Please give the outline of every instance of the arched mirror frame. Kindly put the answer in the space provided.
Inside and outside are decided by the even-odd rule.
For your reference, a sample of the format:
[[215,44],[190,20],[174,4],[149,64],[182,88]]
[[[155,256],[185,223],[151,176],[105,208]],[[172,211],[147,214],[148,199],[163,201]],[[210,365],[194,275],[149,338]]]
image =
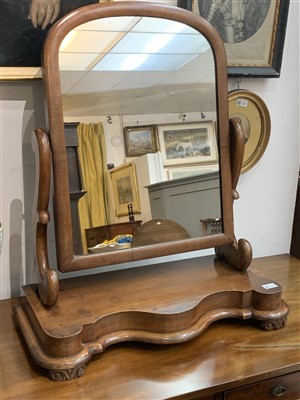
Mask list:
[[[85,370],[85,364],[95,354],[101,352],[111,345],[123,341],[138,341],[165,344],[180,343],[194,338],[202,332],[214,321],[225,318],[256,319],[264,330],[279,329],[285,326],[289,307],[281,298],[281,286],[272,280],[252,271],[244,273],[251,262],[252,253],[250,244],[244,239],[236,241],[234,237],[232,203],[237,196],[235,189],[243,158],[242,145],[244,138],[241,126],[237,120],[228,121],[226,58],[221,40],[210,26],[198,16],[186,11],[151,3],[129,2],[103,4],[80,9],[66,17],[53,28],[46,43],[44,63],[44,76],[49,111],[50,145],[46,132],[42,129],[36,129],[40,158],[40,176],[38,201],[37,256],[42,282],[38,285],[33,284],[24,286],[25,295],[13,309],[31,355],[38,365],[49,370],[49,377],[54,380],[67,380],[82,376]],[[67,165],[64,136],[62,101],[58,63],[59,46],[66,34],[77,25],[96,18],[121,15],[150,16],[172,19],[186,23],[203,33],[214,49],[216,62],[217,110],[219,128],[219,149],[221,172],[221,189],[224,233],[212,236],[117,251],[113,253],[82,256],[74,256],[73,251],[71,215],[69,198]],[[57,252],[59,269],[64,272],[84,269],[210,247],[215,247],[218,256],[226,261],[216,260],[212,257],[163,263],[160,268],[145,267],[136,272],[129,269],[63,280],[59,300],[57,272],[48,268],[46,234],[49,215],[47,211],[50,187],[51,150],[54,174]],[[230,272],[229,264],[235,268]]]
[[[182,9],[157,3],[133,2],[127,2],[93,4],[76,10],[61,19],[50,31],[44,46],[42,65],[44,86],[48,116],[48,127],[50,134],[50,142],[52,157],[54,189],[55,230],[58,268],[61,272],[68,272],[128,262],[215,247],[217,248],[235,243],[233,224],[233,182],[230,159],[230,143],[228,105],[227,64],[226,55],[222,40],[211,25],[197,15]],[[92,254],[75,256],[73,249],[71,212],[68,188],[68,178],[64,131],[63,106],[60,81],[59,60],[59,48],[65,36],[78,25],[100,18],[111,17],[115,16],[148,16],[174,20],[188,25],[203,34],[210,44],[214,55],[215,67],[217,113],[217,129],[219,141],[219,152],[223,233],[212,236],[202,237],[134,248],[103,254]],[[43,255],[38,253],[38,258],[43,259]],[[41,246],[42,253],[46,247]]]

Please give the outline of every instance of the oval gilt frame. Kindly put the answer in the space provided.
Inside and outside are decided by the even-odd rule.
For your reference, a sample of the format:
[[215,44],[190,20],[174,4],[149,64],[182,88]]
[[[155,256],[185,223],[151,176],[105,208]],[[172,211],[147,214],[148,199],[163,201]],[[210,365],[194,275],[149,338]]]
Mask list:
[[256,165],[263,155],[269,142],[271,127],[270,115],[267,106],[261,98],[252,92],[247,90],[238,89],[229,92],[228,98],[229,106],[229,114],[230,118],[239,118],[245,133],[246,139],[244,155],[241,173],[244,173],[248,171]]

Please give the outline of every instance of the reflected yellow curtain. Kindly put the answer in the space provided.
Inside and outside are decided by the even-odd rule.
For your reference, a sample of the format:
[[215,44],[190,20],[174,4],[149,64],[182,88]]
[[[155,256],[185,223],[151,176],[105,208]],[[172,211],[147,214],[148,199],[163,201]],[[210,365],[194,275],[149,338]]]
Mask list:
[[107,196],[107,162],[105,138],[102,123],[92,123],[88,124],[80,123],[77,128],[78,142],[78,156],[82,174],[83,188],[87,193],[80,199],[78,204],[81,229],[81,233],[84,252],[87,252],[87,247],[84,228],[88,228],[108,224],[109,218],[109,214]]

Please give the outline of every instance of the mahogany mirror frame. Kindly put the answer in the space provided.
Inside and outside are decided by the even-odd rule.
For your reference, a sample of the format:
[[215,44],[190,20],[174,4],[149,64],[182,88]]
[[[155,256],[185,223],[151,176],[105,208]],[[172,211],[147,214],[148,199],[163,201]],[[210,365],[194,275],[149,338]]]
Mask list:
[[[232,175],[233,169],[231,164],[230,149],[230,136],[228,106],[227,61],[223,42],[213,27],[198,15],[180,8],[154,3],[149,3],[137,1],[111,2],[90,5],[77,9],[64,17],[53,26],[45,42],[42,60],[42,69],[47,111],[49,136],[53,169],[54,195],[54,213],[57,256],[57,269],[62,272],[69,272],[134,261],[215,247],[216,248],[234,244],[235,240],[233,224],[233,199],[235,191],[235,179]],[[68,177],[64,130],[63,106],[60,79],[59,62],[59,50],[64,37],[77,26],[95,19],[118,16],[131,16],[154,17],[174,20],[188,25],[201,33],[210,43],[214,55],[215,65],[217,119],[217,128],[219,141],[220,185],[222,213],[223,232],[212,236],[208,236],[134,248],[101,254],[74,255],[73,245],[71,211],[68,187]],[[40,203],[38,208],[40,217],[39,223],[44,230],[40,237],[40,244],[37,249],[39,264],[45,263],[47,246],[45,230],[48,222],[47,218],[43,220],[41,216],[49,213]]]
[[[43,65],[43,70],[48,111],[50,135],[43,129],[36,129],[40,160],[37,236],[37,261],[42,282],[23,286],[25,295],[14,307],[14,312],[28,348],[35,362],[49,371],[49,377],[55,381],[68,380],[82,376],[85,370],[85,365],[93,355],[104,351],[108,346],[125,341],[135,341],[164,344],[183,343],[196,337],[215,321],[226,318],[256,319],[264,330],[280,329],[285,326],[289,309],[282,299],[280,285],[253,270],[245,273],[252,260],[251,244],[244,239],[236,241],[233,230],[233,200],[238,198],[236,187],[243,160],[244,133],[238,120],[228,120],[227,70],[226,57],[222,41],[214,29],[207,22],[197,15],[182,9],[158,4],[135,1],[97,4],[78,9],[61,20],[51,30],[45,45]],[[78,25],[92,20],[112,16],[147,16],[172,19],[186,24],[204,34],[213,48],[216,65],[216,90],[219,139],[220,172],[223,233],[217,235],[146,246],[93,255],[74,256],[66,153],[65,146],[63,112],[59,67],[59,47],[66,34]],[[56,269],[49,269],[47,253],[47,225],[49,221],[48,206],[51,176],[51,162],[53,166],[55,223],[58,269],[63,272],[74,271],[213,247],[218,257],[201,257],[164,263],[159,266],[115,271],[62,280],[60,294]]]

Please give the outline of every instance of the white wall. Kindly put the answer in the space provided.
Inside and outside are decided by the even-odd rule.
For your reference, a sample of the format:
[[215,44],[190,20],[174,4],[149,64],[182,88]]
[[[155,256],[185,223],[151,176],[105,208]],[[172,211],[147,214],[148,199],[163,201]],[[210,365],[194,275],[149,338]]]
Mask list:
[[[252,170],[241,176],[238,186],[240,198],[235,204],[235,228],[237,238],[244,237],[251,242],[255,257],[289,252],[299,163],[299,0],[291,0],[281,77],[277,79],[244,79],[239,87],[251,90],[262,97],[269,109],[272,123],[270,142],[262,159]],[[21,294],[21,285],[36,281],[36,268],[34,258],[34,242],[36,197],[34,187],[36,171],[35,157],[31,145],[32,132],[34,128],[46,126],[42,98],[42,85],[40,81],[28,81],[26,82],[1,82],[1,109],[0,136],[1,170],[0,221],[4,224],[3,247],[0,255],[1,269],[1,299],[12,297]],[[53,224],[49,226],[49,250],[51,267],[55,267]],[[229,89],[236,88],[236,82],[232,79],[229,83]],[[116,132],[120,133],[120,126],[116,125]],[[183,254],[175,258],[184,258],[188,254]],[[116,153],[121,151],[114,147]],[[166,257],[167,260],[175,257]],[[146,260],[143,264],[151,262]]]
[[[271,118],[271,132],[269,144],[264,155],[258,164],[251,170],[240,177],[238,188],[241,199],[235,202],[235,229],[237,237],[245,237],[250,241],[253,247],[254,257],[258,257],[289,252],[295,200],[299,167],[299,63],[299,4],[298,0],[292,0],[290,5],[281,76],[279,79],[246,79],[242,81],[240,88],[251,90],[262,98],[268,107]],[[236,88],[236,83],[231,79],[229,89]]]
[[36,171],[35,158],[31,143],[34,129],[45,126],[45,119],[44,108],[42,100],[43,94],[42,86],[40,81],[19,82],[1,83],[0,153],[1,167],[0,220],[3,225],[3,244],[0,256],[1,270],[1,298],[20,295],[22,283],[34,281],[36,271],[34,253],[35,211],[36,207],[35,180]]

